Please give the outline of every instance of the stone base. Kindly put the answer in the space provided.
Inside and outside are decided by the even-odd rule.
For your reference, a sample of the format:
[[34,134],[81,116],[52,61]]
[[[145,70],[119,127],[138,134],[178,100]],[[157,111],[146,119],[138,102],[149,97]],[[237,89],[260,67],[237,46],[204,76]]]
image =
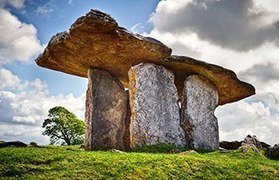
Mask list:
[[129,72],[129,93],[130,97],[131,119],[130,129],[131,147],[134,147],[146,145],[153,145],[162,143],[178,145],[185,145],[185,136],[183,130],[180,126],[180,118],[179,111],[177,90],[174,84],[174,76],[172,72],[159,65],[151,64],[140,64],[132,67]]
[[86,115],[85,119],[86,123],[85,144],[85,150],[98,150],[117,149],[124,150],[123,139],[124,134],[125,130],[125,120],[127,112],[127,107],[128,97],[122,84],[114,77],[106,71],[97,69],[88,69],[88,87],[86,99]]
[[219,141],[218,124],[217,119],[214,114],[214,110],[215,110],[218,104],[218,95],[217,91],[213,85],[207,80],[201,76],[195,75],[187,77],[184,83],[184,88],[182,97],[181,120],[181,125],[185,131],[186,139],[188,147],[198,149],[215,150],[219,148]]

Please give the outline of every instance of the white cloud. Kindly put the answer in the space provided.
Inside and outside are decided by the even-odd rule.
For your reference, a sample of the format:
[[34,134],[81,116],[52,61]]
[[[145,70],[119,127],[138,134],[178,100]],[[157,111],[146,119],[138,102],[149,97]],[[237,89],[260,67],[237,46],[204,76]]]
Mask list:
[[24,5],[24,1],[26,0],[0,0],[0,6],[2,7],[6,5],[8,5],[19,9],[20,7],[21,9]]
[[49,14],[53,12],[55,8],[55,6],[53,2],[54,1],[50,1],[45,4],[38,7],[35,12],[38,14],[45,15],[45,16],[49,16]]
[[278,15],[279,13],[278,6],[279,8],[279,1],[275,0],[253,0],[256,6],[260,8],[262,7],[263,8],[269,11],[270,12],[275,14]]
[[[0,80],[11,86],[2,87],[0,90],[0,138],[4,138],[4,140],[11,139],[17,140],[19,132],[21,139],[25,139],[25,141],[31,141],[31,137],[38,136],[34,139],[39,139],[39,135],[41,138],[42,129],[40,128],[44,119],[47,118],[48,110],[53,107],[57,106],[61,106],[65,107],[69,110],[77,115],[80,119],[84,119],[84,113],[85,109],[84,105],[85,99],[84,93],[81,97],[75,97],[71,94],[66,95],[62,94],[55,96],[50,95],[47,88],[46,84],[39,79],[35,79],[34,81],[21,83],[23,81],[9,71],[5,69],[0,69],[0,71],[9,75],[4,77]],[[13,84],[13,78],[17,80],[16,86],[24,87],[21,92],[17,92],[12,90],[8,90]],[[37,141],[40,143],[45,143],[45,141]],[[3,127],[11,127],[6,129]],[[26,130],[30,128],[30,132]],[[31,131],[34,134],[30,134]],[[32,131],[34,128],[34,132]]]
[[[221,140],[243,140],[244,137],[249,134],[254,135],[254,134],[258,136],[260,140],[268,143],[272,144],[278,143],[279,137],[278,128],[279,130],[279,108],[275,111],[271,112],[270,106],[266,105],[260,100],[252,102],[241,101],[233,104],[229,104],[225,106],[219,107],[216,112],[217,117],[219,117],[219,121],[220,137]],[[253,101],[254,98],[251,98],[251,101]]]
[[40,127],[33,126],[31,127],[27,125],[3,124],[0,123],[0,138],[1,140],[10,141],[21,141],[25,143],[36,142],[42,145],[49,144],[49,138],[46,136],[42,136],[42,131],[44,130]]
[[72,5],[74,1],[75,0],[68,0],[68,4],[71,4]]
[[5,89],[15,89],[20,88],[21,84],[20,86],[20,80],[17,76],[12,74],[9,70],[3,68],[1,69],[0,70],[0,90]]
[[195,32],[199,39],[204,40],[222,47],[239,51],[247,51],[251,49],[256,48],[268,42],[273,42],[279,44],[279,29],[277,21],[279,20],[279,16],[268,24],[266,19],[270,17],[269,12],[260,9],[255,6],[253,0],[233,0],[235,1],[227,0],[200,0],[186,1],[181,4],[181,1],[175,0],[168,0],[166,1],[161,1],[158,5],[155,12],[150,19],[154,26],[154,30],[160,31],[161,33],[170,32],[177,35],[191,33]]
[[31,24],[27,24],[20,21],[17,17],[13,15],[8,11],[0,7],[0,60],[0,64],[10,63],[14,61],[28,62],[42,51],[42,47],[39,40],[37,38],[37,31],[35,27]]

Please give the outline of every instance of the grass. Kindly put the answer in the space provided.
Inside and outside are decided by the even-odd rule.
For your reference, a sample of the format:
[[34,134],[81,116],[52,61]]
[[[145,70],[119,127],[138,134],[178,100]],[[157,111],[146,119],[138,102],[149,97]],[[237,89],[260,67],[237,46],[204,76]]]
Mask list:
[[228,153],[222,153],[217,151],[213,152],[200,152],[196,154],[189,154],[169,153],[173,149],[171,146],[151,147],[146,147],[136,150],[136,152],[120,153],[116,153],[101,151],[94,151],[90,152],[81,150],[76,146],[66,147],[60,146],[47,146],[39,148],[38,147],[16,148],[4,148],[0,149],[0,179],[279,179],[279,161],[269,159],[261,155],[252,153],[245,155],[239,151],[235,151]]

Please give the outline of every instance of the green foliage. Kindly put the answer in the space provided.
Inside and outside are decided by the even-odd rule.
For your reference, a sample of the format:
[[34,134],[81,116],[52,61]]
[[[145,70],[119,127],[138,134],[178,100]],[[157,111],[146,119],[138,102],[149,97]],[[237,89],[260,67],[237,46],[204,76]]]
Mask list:
[[0,179],[279,179],[279,161],[269,159],[263,156],[255,154],[247,155],[238,150],[227,153],[222,153],[218,151],[212,152],[205,152],[196,154],[170,153],[137,153],[133,152],[123,153],[116,153],[100,151],[83,151],[77,146],[46,146],[48,147],[4,148],[0,149]]
[[45,128],[43,135],[51,136],[50,137],[51,144],[60,143],[63,145],[65,144],[70,145],[82,144],[83,142],[83,137],[85,129],[85,126],[83,121],[78,119],[73,113],[69,112],[66,108],[58,106],[49,110],[48,118],[44,120],[42,127]]

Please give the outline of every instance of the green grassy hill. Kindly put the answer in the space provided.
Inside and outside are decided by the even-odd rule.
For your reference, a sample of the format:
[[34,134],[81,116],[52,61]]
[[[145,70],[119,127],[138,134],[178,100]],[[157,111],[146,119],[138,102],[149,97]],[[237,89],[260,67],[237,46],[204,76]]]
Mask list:
[[[196,154],[178,153],[163,153],[156,149],[150,150],[161,153],[153,153],[137,152],[121,153],[105,152],[97,151],[87,152],[82,150],[77,147],[66,147],[46,146],[48,147],[6,148],[0,149],[0,179],[93,179],[279,179],[279,161],[269,159],[261,155],[252,153],[247,156],[239,151],[235,151],[227,153],[217,152],[201,152]],[[169,151],[167,148],[160,151]]]

